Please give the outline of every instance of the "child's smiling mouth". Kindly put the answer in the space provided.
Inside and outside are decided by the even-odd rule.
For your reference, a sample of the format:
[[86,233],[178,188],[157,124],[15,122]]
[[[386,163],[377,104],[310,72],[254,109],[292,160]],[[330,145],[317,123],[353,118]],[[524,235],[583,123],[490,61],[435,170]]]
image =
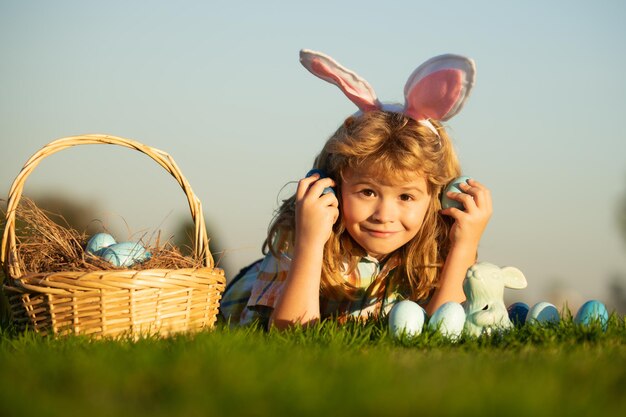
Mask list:
[[371,229],[366,227],[362,227],[362,230],[366,233],[374,237],[382,238],[389,237],[394,235],[399,232],[397,231],[390,231]]

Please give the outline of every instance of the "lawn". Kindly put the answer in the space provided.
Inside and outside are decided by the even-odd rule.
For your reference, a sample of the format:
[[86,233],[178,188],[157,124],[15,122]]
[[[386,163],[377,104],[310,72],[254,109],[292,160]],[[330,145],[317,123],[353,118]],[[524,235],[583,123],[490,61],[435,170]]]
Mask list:
[[383,320],[363,324],[326,322],[307,329],[294,329],[286,332],[264,331],[255,327],[233,329],[221,323],[212,331],[166,338],[92,340],[83,337],[45,338],[32,333],[16,334],[5,327],[0,334],[0,416],[217,416],[276,415],[319,416],[474,415],[489,416],[584,415],[621,416],[626,407],[626,325],[625,318],[612,315],[606,332],[598,325],[583,327],[574,324],[568,316],[560,325],[526,326],[507,333],[473,339],[464,337],[455,344],[428,330],[413,339],[396,340],[391,337]]

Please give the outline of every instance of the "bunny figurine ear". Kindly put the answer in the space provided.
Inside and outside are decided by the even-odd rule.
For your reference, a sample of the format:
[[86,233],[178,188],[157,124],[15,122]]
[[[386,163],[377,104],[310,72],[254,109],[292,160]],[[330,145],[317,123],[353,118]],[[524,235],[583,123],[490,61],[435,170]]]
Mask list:
[[448,120],[460,111],[473,86],[475,78],[475,65],[473,60],[459,55],[446,54],[432,58],[425,62],[416,69],[409,78],[404,90],[405,100],[405,106],[404,113],[418,121],[430,119],[441,121]]
[[300,51],[300,61],[305,68],[318,77],[339,87],[344,94],[361,110],[365,112],[380,109],[382,105],[378,100],[374,91],[367,81],[366,81],[358,75],[342,66],[330,57],[319,52],[304,49]]

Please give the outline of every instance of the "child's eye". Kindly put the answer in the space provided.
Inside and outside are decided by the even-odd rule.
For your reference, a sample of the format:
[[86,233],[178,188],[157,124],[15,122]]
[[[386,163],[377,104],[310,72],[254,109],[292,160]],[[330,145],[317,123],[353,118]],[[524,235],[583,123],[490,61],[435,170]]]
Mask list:
[[360,195],[361,194],[366,197],[370,197],[375,195],[375,192],[373,190],[369,189],[364,189],[360,191]]
[[400,197],[401,201],[410,201],[414,200],[413,196],[409,194],[402,194]]

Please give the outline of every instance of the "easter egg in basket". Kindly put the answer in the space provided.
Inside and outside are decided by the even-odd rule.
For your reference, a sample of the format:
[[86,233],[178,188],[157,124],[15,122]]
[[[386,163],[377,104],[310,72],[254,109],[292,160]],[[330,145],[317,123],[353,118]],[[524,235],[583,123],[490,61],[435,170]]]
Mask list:
[[117,267],[129,267],[136,263],[145,261],[151,258],[151,254],[142,245],[136,242],[122,242],[106,247],[99,255],[106,261]]
[[106,233],[96,233],[89,239],[86,245],[85,250],[86,252],[91,254],[98,255],[100,251],[112,245],[117,243],[114,238],[110,234]]

